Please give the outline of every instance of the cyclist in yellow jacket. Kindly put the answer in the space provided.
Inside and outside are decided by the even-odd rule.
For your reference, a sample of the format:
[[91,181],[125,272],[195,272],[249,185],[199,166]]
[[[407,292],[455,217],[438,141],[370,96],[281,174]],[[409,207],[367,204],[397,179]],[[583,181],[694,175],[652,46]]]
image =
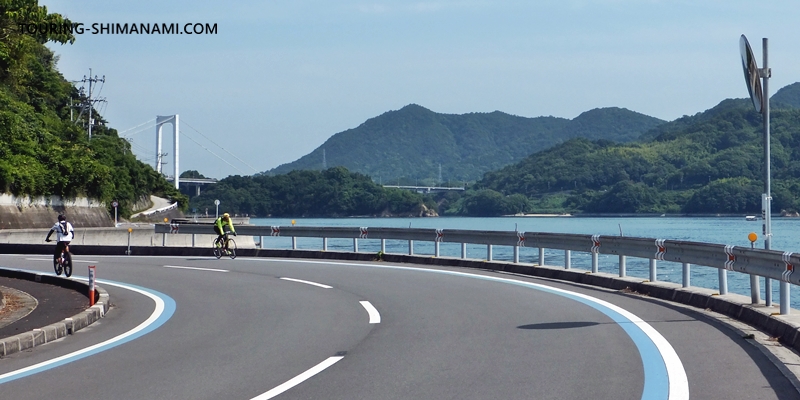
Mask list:
[[[231,232],[235,236],[237,235],[231,219],[229,213],[225,213],[214,221],[214,229],[218,236],[218,240],[224,239],[224,249],[227,253],[228,249],[228,242],[227,233]],[[227,224],[228,230],[224,229]]]

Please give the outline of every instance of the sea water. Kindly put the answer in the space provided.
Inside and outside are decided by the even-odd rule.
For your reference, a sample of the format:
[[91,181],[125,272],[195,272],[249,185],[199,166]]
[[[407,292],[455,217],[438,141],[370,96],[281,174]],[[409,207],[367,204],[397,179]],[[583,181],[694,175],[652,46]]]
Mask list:
[[[457,217],[413,218],[252,218],[250,223],[263,226],[285,226],[290,225],[324,227],[376,227],[514,231],[531,232],[571,233],[577,234],[636,237],[700,242],[747,247],[751,245],[747,235],[752,232],[758,234],[758,239],[752,246],[764,248],[762,220],[748,221],[743,217],[559,217],[508,217],[486,218]],[[772,218],[772,235],[771,250],[800,252],[800,218]],[[717,268],[691,265],[691,286],[719,289],[719,273]],[[682,284],[682,264],[660,260],[657,265],[657,280]],[[750,296],[750,281],[748,275],[732,271],[728,273],[728,292]],[[627,276],[649,279],[649,260],[627,257]],[[618,274],[618,255],[599,254],[599,272]],[[591,253],[571,252],[571,268],[591,270]],[[545,265],[563,266],[565,255],[563,250],[545,249]],[[513,248],[508,246],[492,246],[492,259],[502,261],[513,261]],[[353,251],[353,239],[328,239],[328,249],[334,251]],[[291,248],[291,237],[265,237],[264,248]],[[386,240],[386,253],[408,254],[408,241]],[[358,251],[376,253],[380,250],[380,239],[358,239]],[[415,255],[434,255],[433,237],[431,241],[414,241],[413,250]],[[440,243],[440,256],[461,257],[461,243]],[[467,259],[487,259],[487,246],[467,244]],[[538,248],[520,248],[520,263],[535,263],[539,261]],[[322,240],[318,238],[297,238],[297,248],[316,250],[322,249]],[[800,309],[800,288],[791,285],[791,308]],[[778,305],[780,282],[772,280],[773,304]],[[764,300],[764,279],[760,277],[761,299]]]

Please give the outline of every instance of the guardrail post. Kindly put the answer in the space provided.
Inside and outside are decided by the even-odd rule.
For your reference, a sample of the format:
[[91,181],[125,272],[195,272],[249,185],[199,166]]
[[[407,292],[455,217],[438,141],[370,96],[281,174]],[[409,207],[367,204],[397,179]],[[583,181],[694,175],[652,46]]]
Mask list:
[[619,255],[619,277],[625,277],[626,275],[626,256],[624,255]]
[[591,272],[594,273],[598,273],[599,269],[599,254],[597,253],[592,253],[592,267]]
[[773,305],[772,296],[772,280],[769,278],[765,278],[765,306],[770,307]]
[[487,261],[492,261],[492,245],[487,245]]
[[356,238],[353,239],[353,244],[354,252],[357,253],[358,251],[358,239]]
[[751,297],[751,304],[760,304],[760,284],[759,279],[757,275],[750,274]]
[[166,245],[166,233],[163,233],[162,236],[162,247],[165,247]]
[[788,315],[790,312],[790,283],[781,281],[780,284],[780,315]]
[[292,237],[292,249],[295,250],[297,249],[297,239],[296,237]]
[[690,272],[691,266],[689,263],[682,263],[682,286],[685,288],[689,287],[691,283],[690,280],[691,280],[691,276]]
[[413,249],[413,240],[409,240],[408,243],[409,247],[409,251],[408,253],[409,255],[413,255],[414,254]]
[[727,294],[728,290],[727,283],[727,270],[722,268],[718,270],[719,272],[719,295],[723,295]]
[[387,252],[386,251],[386,239],[381,239],[380,246],[380,251],[383,253]]
[[327,251],[328,249],[328,239],[327,237],[323,237],[322,240],[323,240],[322,245],[323,248],[322,249],[323,251]]
[[565,250],[565,262],[564,266],[567,270],[571,269],[571,250]]
[[467,244],[465,243],[461,243],[461,259],[466,259],[467,257]]
[[657,280],[657,260],[653,259],[649,259],[649,278],[650,282],[656,282]]
[[513,251],[514,263],[519,263],[519,246],[514,246]]
[[545,249],[541,247],[539,247],[539,264],[540,266],[544,266],[545,262],[545,253],[544,251]]
[[196,234],[192,234],[192,247],[195,247],[196,245]]
[[263,249],[264,247],[264,242],[263,244],[264,238],[264,236],[259,236],[259,249]]
[[435,248],[435,253],[434,255],[435,257],[439,257],[440,255],[440,242],[434,242]]

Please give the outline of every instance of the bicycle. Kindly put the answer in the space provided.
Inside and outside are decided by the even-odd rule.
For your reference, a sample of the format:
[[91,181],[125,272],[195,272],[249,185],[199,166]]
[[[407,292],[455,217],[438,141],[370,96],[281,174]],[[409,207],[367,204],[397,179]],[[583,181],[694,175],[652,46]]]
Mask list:
[[67,244],[57,260],[54,260],[54,267],[56,275],[60,276],[63,270],[66,277],[70,277],[72,273],[72,259],[71,254],[69,251],[69,245]]
[[[228,255],[231,259],[235,259],[236,255],[236,245],[235,240],[230,238],[229,235],[230,232],[225,232],[222,238],[218,237],[214,239],[213,244],[213,253],[216,258],[219,259],[224,255]],[[227,242],[227,246],[223,245]]]

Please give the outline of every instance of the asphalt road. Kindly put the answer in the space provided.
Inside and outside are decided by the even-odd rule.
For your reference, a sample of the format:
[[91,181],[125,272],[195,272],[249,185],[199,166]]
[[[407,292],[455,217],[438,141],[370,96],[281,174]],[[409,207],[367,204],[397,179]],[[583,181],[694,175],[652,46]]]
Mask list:
[[[67,338],[0,360],[0,390],[3,398],[24,399],[60,398],[77,399],[266,399],[274,395],[281,399],[614,399],[667,398],[669,386],[661,354],[651,350],[640,332],[650,326],[673,349],[685,374],[691,399],[800,399],[797,391],[765,355],[735,332],[696,311],[639,296],[560,282],[464,269],[426,269],[405,265],[323,262],[295,260],[76,256],[74,277],[86,276],[86,265],[97,265],[97,278],[112,298],[112,308],[105,318]],[[41,256],[0,256],[0,266],[49,272]],[[58,361],[53,368],[39,367],[31,375],[10,375],[19,370],[98,345],[104,346],[73,362]],[[141,291],[153,292],[168,299],[157,329],[141,327],[161,306]],[[644,323],[623,322],[603,304],[626,310]],[[143,336],[108,344],[111,340],[139,327]],[[116,284],[136,285],[131,290]]]

